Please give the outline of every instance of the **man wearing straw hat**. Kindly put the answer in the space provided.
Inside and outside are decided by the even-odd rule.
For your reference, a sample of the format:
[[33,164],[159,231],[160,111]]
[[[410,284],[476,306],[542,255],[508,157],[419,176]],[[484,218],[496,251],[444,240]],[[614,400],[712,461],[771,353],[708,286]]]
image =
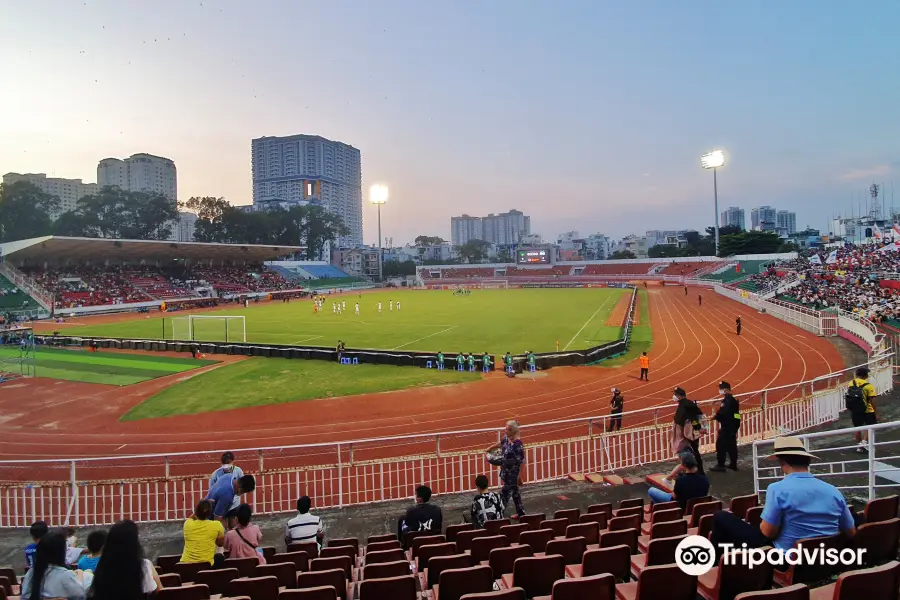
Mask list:
[[801,439],[796,437],[781,437],[774,441],[773,454],[767,458],[778,460],[785,477],[780,481],[770,484],[766,491],[766,499],[759,526],[752,525],[730,512],[720,511],[715,515],[710,539],[720,557],[723,551],[722,544],[733,544],[739,549],[745,542],[751,549],[771,545],[783,552],[793,548],[799,540],[842,533],[851,538],[856,532],[855,521],[843,495],[837,488],[813,476],[809,471],[810,462],[817,457],[807,451]]

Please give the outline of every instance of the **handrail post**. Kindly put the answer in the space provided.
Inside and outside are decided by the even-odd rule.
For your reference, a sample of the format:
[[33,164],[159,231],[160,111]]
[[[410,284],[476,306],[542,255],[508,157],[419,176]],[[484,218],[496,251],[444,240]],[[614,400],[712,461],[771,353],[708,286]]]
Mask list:
[[164,476],[165,480],[169,480],[170,478],[170,464],[169,457],[167,456],[165,457],[164,458]]
[[338,506],[343,508],[343,465],[342,456],[341,443],[337,443],[338,471]]
[[871,428],[867,429],[868,459],[868,500],[870,501],[875,498],[875,486],[876,482],[875,469],[875,430]]
[[762,429],[761,434],[764,439],[768,432],[768,426],[767,403],[767,392],[764,390],[761,395],[762,422]]
[[353,465],[354,463],[354,447],[353,443],[349,443],[349,465]]
[[441,438],[440,434],[436,434],[436,456],[437,458],[441,458]]
[[263,450],[259,449],[261,450],[258,450],[258,471],[261,475],[264,469],[264,463]]

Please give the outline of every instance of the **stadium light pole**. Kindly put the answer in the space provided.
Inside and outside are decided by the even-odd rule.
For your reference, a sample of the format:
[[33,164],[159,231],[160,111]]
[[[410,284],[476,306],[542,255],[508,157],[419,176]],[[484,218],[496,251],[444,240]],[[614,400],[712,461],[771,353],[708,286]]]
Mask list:
[[723,151],[719,150],[714,150],[701,156],[701,166],[705,169],[712,169],[714,174],[714,204],[715,218],[714,222],[715,226],[715,253],[718,258],[719,251],[719,217],[717,193],[717,169],[725,165],[725,157]]
[[378,217],[378,246],[379,250],[378,257],[378,269],[379,283],[383,278],[383,258],[381,228],[381,206],[387,202],[389,195],[389,191],[387,186],[383,184],[373,184],[370,188],[370,203],[377,205]]

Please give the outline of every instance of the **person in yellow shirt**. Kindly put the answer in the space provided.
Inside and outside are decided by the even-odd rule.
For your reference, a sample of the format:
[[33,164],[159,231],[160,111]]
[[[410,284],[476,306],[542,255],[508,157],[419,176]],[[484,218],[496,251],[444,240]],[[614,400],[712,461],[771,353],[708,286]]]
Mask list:
[[649,381],[649,358],[646,351],[639,357],[640,365],[640,380],[644,380]]
[[212,518],[212,503],[208,500],[204,499],[197,504],[194,514],[184,522],[183,530],[184,540],[184,547],[181,562],[190,563],[207,563],[213,566],[224,561],[224,554],[217,554],[217,547],[222,547],[224,543],[225,533],[222,522]]
[[[865,406],[864,410],[856,411],[851,411],[852,423],[854,427],[859,427],[867,425],[873,425],[877,423],[876,409],[874,401],[877,395],[874,386],[868,381],[869,373],[869,369],[865,367],[861,367],[856,370],[855,377],[851,383],[851,389],[855,387],[861,390]],[[858,444],[856,452],[863,453],[868,451],[868,432],[856,432],[855,437]]]

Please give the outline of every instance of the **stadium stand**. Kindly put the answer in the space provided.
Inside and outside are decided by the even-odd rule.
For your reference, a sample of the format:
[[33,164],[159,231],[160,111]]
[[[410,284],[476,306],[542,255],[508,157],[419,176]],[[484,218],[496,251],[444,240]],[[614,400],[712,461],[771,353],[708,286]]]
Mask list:
[[435,270],[426,267],[418,270],[423,279],[452,279],[475,278],[492,278],[496,277],[496,272],[494,268],[478,267],[456,267],[440,269],[438,278],[434,276]]
[[353,277],[336,266],[332,265],[311,265],[304,265],[302,268],[315,278],[326,279],[343,279],[349,278]]
[[586,265],[580,275],[615,275],[619,274],[630,275],[646,275],[661,264],[658,263],[613,263],[609,264],[590,264]]
[[37,302],[26,293],[19,289],[6,278],[0,275],[0,313],[2,313],[13,310],[38,306]]
[[569,276],[573,267],[566,265],[556,265],[552,267],[528,268],[523,268],[512,266],[506,268],[506,277],[540,277]]
[[691,262],[680,263],[676,262],[671,262],[667,266],[656,273],[660,275],[670,275],[689,276],[702,269],[713,268],[717,265],[722,266],[727,263]]

